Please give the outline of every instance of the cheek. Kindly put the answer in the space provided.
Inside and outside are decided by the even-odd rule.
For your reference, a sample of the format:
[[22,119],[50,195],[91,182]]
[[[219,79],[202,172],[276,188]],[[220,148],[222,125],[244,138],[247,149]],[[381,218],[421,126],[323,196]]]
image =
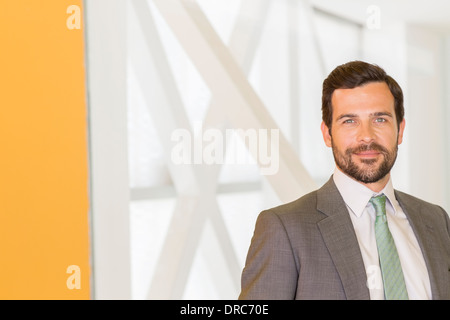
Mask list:
[[332,143],[333,147],[337,148],[340,150],[345,150],[350,147],[354,147],[357,143],[356,139],[354,134],[350,132],[343,133],[342,131],[339,131],[339,133],[333,133],[332,139]]
[[378,136],[378,143],[379,143],[387,147],[388,146],[395,146],[401,143],[401,139],[397,131],[393,130],[392,130],[388,132],[380,132]]

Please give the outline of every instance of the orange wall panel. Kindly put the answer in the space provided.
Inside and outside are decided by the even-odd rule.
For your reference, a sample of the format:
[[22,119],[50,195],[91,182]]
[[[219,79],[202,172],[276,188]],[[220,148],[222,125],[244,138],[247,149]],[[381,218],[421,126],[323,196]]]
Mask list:
[[[90,299],[90,273],[87,131],[87,123],[83,26],[79,29],[69,29],[65,21],[72,15],[67,13],[67,8],[73,4],[82,9],[82,0],[16,0],[2,2],[0,12],[0,148],[0,299]],[[67,268],[72,265],[79,267],[79,273],[67,273]]]

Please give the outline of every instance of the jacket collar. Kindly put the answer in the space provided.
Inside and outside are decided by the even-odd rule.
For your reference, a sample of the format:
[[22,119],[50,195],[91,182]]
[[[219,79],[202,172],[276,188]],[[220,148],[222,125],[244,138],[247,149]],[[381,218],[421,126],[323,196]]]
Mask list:
[[341,279],[347,299],[353,300],[370,299],[369,290],[367,286],[367,276],[365,270],[364,264],[355,232],[346,206],[332,178],[321,188],[317,191],[317,209],[327,216],[318,223],[318,227]]

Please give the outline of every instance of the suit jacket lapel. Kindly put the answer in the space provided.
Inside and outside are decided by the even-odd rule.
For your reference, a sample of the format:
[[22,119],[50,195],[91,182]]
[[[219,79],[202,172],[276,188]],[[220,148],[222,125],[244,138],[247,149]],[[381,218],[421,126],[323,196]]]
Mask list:
[[[434,229],[440,227],[437,225],[441,222],[435,220],[434,216],[423,210],[421,205],[413,205],[407,200],[405,195],[400,192],[396,191],[395,194],[412,228],[421,249],[428,271],[433,299],[440,299],[450,294],[448,292],[450,289],[446,287],[447,282],[438,281],[441,279],[445,279],[448,275],[448,266],[443,263],[440,254],[440,249],[438,245],[441,241],[435,237]],[[442,286],[444,282],[445,287]]]
[[354,229],[346,206],[339,192],[331,178],[317,193],[317,209],[328,216],[319,222],[318,226],[341,279],[347,298],[351,300],[358,299],[371,299],[367,285],[367,278],[362,257]]

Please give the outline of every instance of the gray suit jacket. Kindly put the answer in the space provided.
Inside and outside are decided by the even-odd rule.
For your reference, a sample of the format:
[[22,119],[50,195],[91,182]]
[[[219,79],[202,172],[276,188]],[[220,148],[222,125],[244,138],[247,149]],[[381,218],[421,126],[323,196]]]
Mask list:
[[[354,299],[370,299],[367,284],[367,278],[362,257],[348,210],[334,182],[331,178],[323,187],[290,203],[261,212],[258,218],[242,276],[242,289],[239,299]],[[433,299],[450,299],[450,222],[447,214],[442,208],[395,190],[396,197],[407,216],[421,248],[429,274]]]

